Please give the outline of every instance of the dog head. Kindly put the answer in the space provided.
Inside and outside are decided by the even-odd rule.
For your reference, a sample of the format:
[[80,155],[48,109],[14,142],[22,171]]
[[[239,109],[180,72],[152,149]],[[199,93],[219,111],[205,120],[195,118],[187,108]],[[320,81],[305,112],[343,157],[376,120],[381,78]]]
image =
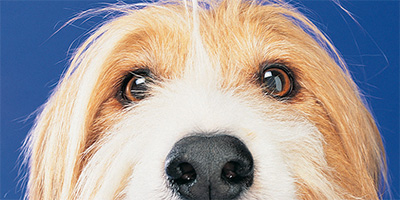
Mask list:
[[134,9],[130,6],[107,8],[123,13],[99,27],[77,51],[66,74],[44,107],[29,138],[30,173],[28,197],[32,199],[245,199],[318,199],[378,198],[379,183],[385,167],[381,139],[373,119],[361,101],[357,88],[346,70],[344,62],[323,34],[306,18],[288,4],[280,2],[237,1],[179,2],[161,2],[148,5],[142,9]]

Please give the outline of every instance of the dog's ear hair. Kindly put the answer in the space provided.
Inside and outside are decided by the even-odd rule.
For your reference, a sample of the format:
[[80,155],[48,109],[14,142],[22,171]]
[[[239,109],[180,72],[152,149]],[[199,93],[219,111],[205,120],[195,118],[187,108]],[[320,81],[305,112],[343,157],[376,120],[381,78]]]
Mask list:
[[26,141],[26,156],[29,163],[30,172],[27,193],[27,198],[32,199],[70,199],[76,182],[78,173],[81,169],[82,155],[85,150],[85,145],[90,124],[95,116],[98,107],[101,102],[102,98],[98,92],[94,91],[97,82],[102,71],[103,65],[117,43],[125,35],[127,30],[114,28],[118,24],[113,21],[102,26],[89,37],[80,47],[75,54],[68,70],[45,105]]
[[[297,26],[310,36],[299,38],[299,41],[303,40],[303,47],[313,43],[312,38],[319,44],[309,49],[318,48],[314,53],[311,49],[311,55],[316,55],[308,60],[308,64],[302,72],[306,80],[310,80],[314,77],[318,77],[316,82],[312,81],[304,81],[302,86],[311,91],[318,100],[316,104],[322,105],[328,115],[329,121],[320,120],[321,116],[315,113],[307,113],[311,121],[318,122],[317,126],[332,128],[330,132],[325,128],[319,128],[326,131],[323,133],[326,142],[325,153],[330,166],[335,166],[338,173],[345,174],[346,179],[351,180],[355,180],[357,182],[336,181],[354,195],[360,194],[361,195],[370,194],[370,196],[363,198],[379,198],[380,192],[387,185],[385,152],[379,131],[365,101],[361,95],[359,89],[352,79],[344,60],[327,37],[308,19],[294,8],[287,4],[271,8],[291,20]],[[341,146],[344,149],[340,150],[334,144]],[[337,175],[333,175],[333,179],[337,179]],[[333,84],[328,81],[335,80]],[[317,52],[324,52],[324,54],[320,54]],[[359,190],[365,190],[363,191],[355,192]]]
[[[302,102],[300,109],[320,130],[324,137],[326,144],[324,149],[327,162],[334,168],[333,172],[327,172],[331,182],[334,182],[341,187],[337,192],[342,194],[344,198],[352,198],[358,196],[365,198],[379,198],[379,189],[386,181],[386,167],[385,154],[380,134],[372,116],[366,106],[357,86],[352,79],[343,59],[328,38],[308,19],[294,7],[281,1],[267,1],[262,3],[265,7],[250,3],[241,4],[242,13],[246,19],[265,19],[266,26],[273,24],[276,29],[286,34],[281,46],[275,45],[274,49],[285,49],[290,56],[293,65],[301,66],[299,70],[302,88],[309,92],[308,96],[297,100]],[[286,37],[290,40],[289,44],[295,44],[292,48],[303,48],[302,51],[307,53],[302,54],[288,48],[284,41]],[[306,198],[316,198],[319,194],[308,196],[315,188],[309,186],[303,194]],[[324,109],[319,113],[315,113],[317,107]],[[268,12],[268,18],[264,16]]]
[[[76,51],[68,69],[63,76],[48,101],[43,106],[34,126],[27,138],[24,145],[25,162],[29,169],[26,199],[70,199],[76,195],[76,184],[85,161],[84,157],[87,152],[90,130],[100,106],[110,95],[109,88],[99,88],[99,85],[103,85],[105,69],[107,71],[109,58],[117,47],[118,43],[141,26],[149,26],[146,21],[157,20],[152,17],[159,12],[163,15],[168,16],[176,12],[178,17],[184,12],[181,7],[177,8],[170,6],[170,10],[162,5],[167,2],[160,1],[160,3],[127,5],[123,4],[108,5],[106,8],[84,12],[67,23],[83,18],[89,18],[95,15],[104,15],[110,18],[96,29],[88,34],[89,36],[86,40]],[[182,6],[182,1],[178,4]],[[146,9],[151,7],[156,9]]]

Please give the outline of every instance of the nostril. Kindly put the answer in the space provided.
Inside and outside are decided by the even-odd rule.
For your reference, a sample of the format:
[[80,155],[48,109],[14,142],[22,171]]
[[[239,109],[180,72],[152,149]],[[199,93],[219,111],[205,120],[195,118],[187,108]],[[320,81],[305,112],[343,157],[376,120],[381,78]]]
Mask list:
[[230,182],[231,181],[235,181],[233,180],[237,178],[236,167],[238,164],[235,162],[229,162],[225,164],[222,170],[222,177],[226,180]]
[[184,184],[189,183],[195,180],[197,175],[195,170],[193,166],[187,162],[179,162],[175,160],[174,160],[167,165],[166,169],[166,173],[170,181],[171,181],[176,184],[180,185]]
[[197,175],[192,165],[188,163],[182,163],[178,165],[178,169],[182,175],[179,178],[175,179],[175,182],[179,184],[185,184],[191,182],[195,180]]
[[251,165],[246,165],[240,162],[230,161],[223,166],[221,174],[222,178],[223,179],[228,182],[232,184],[239,184],[245,182],[249,182],[251,178],[252,174],[252,170],[253,170]]

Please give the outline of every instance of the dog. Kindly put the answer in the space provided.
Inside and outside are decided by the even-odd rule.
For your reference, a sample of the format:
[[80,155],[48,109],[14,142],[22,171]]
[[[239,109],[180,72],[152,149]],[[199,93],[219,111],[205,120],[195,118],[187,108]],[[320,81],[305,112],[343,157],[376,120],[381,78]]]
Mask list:
[[68,70],[43,108],[27,140],[27,154],[29,161],[28,199],[236,199],[380,199],[386,170],[385,155],[381,138],[373,118],[364,104],[356,85],[352,80],[342,58],[323,33],[293,6],[281,1],[210,0],[206,1],[162,1],[139,6],[119,5],[92,12],[118,12],[115,17],[98,27],[77,50],[72,59]]

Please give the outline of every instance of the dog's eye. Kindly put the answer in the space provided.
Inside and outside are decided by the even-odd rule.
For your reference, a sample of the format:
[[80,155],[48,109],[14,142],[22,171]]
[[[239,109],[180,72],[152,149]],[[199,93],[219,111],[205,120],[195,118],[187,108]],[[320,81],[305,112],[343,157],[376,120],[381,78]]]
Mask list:
[[140,69],[129,73],[130,74],[126,75],[122,83],[122,86],[120,91],[121,101],[126,102],[135,102],[143,99],[148,96],[148,91],[149,87],[148,84],[152,82],[150,71],[146,69]]
[[265,67],[264,68],[261,75],[261,80],[263,88],[265,91],[265,93],[274,97],[281,98],[290,96],[291,92],[293,91],[293,87],[294,83],[292,74],[288,68],[284,65],[280,64],[270,64]]

